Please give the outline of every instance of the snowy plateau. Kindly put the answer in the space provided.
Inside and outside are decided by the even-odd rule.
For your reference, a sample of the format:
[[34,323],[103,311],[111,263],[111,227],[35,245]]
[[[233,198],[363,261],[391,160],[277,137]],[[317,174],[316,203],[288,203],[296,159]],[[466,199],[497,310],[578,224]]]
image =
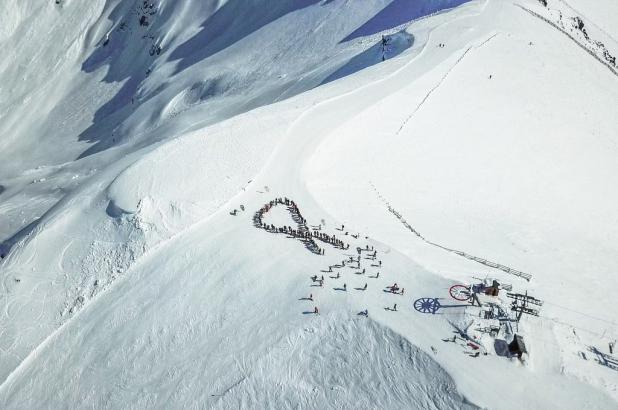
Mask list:
[[618,409],[618,0],[0,0],[0,409]]

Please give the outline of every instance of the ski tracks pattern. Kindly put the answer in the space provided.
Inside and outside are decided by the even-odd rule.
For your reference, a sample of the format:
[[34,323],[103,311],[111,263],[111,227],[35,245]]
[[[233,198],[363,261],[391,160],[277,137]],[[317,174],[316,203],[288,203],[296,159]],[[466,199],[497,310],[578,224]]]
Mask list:
[[495,33],[481,43],[475,46],[473,45],[468,47],[449,69],[446,72],[441,78],[436,85],[433,86],[419,103],[413,111],[404,121],[396,133],[398,136],[408,123],[421,108],[433,93],[435,91],[440,87],[449,75],[456,67],[466,56],[472,49],[477,49],[483,46],[499,34],[500,33]]
[[406,221],[404,217],[392,207],[388,201],[383,197],[374,185],[371,182],[370,184],[378,196],[380,200],[386,204],[388,211],[394,215],[405,227],[423,241],[428,244],[458,255],[467,259],[481,264],[485,266],[500,270],[509,274],[525,279],[526,281],[530,281],[533,278],[531,274],[514,269],[505,265],[490,261],[486,259],[475,256],[459,250],[452,249],[429,240],[422,235]]

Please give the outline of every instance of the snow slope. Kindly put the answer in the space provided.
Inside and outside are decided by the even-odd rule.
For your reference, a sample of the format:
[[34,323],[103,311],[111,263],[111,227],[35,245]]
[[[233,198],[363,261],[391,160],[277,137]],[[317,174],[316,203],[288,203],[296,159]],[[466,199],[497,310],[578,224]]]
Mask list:
[[[86,3],[65,0],[58,6],[16,1],[2,17],[0,40],[10,56],[0,68],[2,128],[0,178],[2,313],[0,317],[0,402],[3,408],[522,408],[614,408],[618,399],[618,370],[606,346],[618,337],[617,309],[613,303],[618,257],[615,183],[617,77],[593,41],[555,20],[556,13],[580,13],[592,39],[602,39],[605,49],[614,54],[617,46],[600,6],[551,0],[546,8],[539,1],[371,1],[198,2],[98,1]],[[509,334],[491,338],[475,330],[484,323],[478,309],[448,299],[448,288],[455,283],[471,283],[487,275],[546,301],[538,317],[525,316],[515,330],[525,338],[529,354],[524,361],[502,357],[499,346]],[[322,244],[324,255],[311,254],[298,239],[254,227],[254,212],[276,197],[293,198],[308,223],[351,244],[347,251]],[[461,251],[532,275],[530,282],[444,249]],[[472,323],[466,334],[488,354],[476,357],[466,342],[442,342]],[[444,307],[434,314],[422,314],[413,306],[418,298],[437,298]],[[333,268],[356,254],[356,247],[374,247],[378,257]],[[283,207],[267,217],[267,223],[296,225]],[[34,18],[57,31],[48,34],[27,23]],[[402,296],[383,291],[394,282],[406,290]],[[313,274],[326,277],[322,288],[308,278]],[[54,71],[31,69],[38,59]],[[388,206],[425,238],[411,232]]]

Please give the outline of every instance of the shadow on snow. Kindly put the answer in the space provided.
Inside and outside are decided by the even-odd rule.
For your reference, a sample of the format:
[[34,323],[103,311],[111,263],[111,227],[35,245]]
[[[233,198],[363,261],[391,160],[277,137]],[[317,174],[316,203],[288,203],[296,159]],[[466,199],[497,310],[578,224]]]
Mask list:
[[395,28],[406,23],[441,11],[447,9],[454,8],[471,0],[444,0],[422,1],[398,0],[393,0],[392,2],[364,24],[344,38],[341,42],[345,42]]

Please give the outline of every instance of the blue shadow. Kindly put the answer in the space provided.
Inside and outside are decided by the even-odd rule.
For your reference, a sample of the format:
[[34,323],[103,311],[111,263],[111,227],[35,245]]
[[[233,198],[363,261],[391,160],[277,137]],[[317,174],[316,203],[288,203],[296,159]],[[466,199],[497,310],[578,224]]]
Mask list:
[[201,31],[174,50],[169,57],[169,61],[179,60],[174,73],[180,72],[200,61],[205,59],[236,43],[262,27],[282,17],[287,14],[320,2],[320,0],[297,0],[291,1],[254,0],[250,1],[229,1],[203,22]]
[[[390,42],[386,49],[386,53],[383,52],[383,48],[381,40],[363,52],[353,57],[345,64],[322,81],[320,85],[328,83],[350,75],[368,67],[380,63],[384,58],[389,59],[401,54],[406,49],[411,47],[414,42],[414,37],[410,34],[404,32],[400,32],[392,36],[388,36]],[[371,265],[377,267],[379,265]]]
[[341,42],[346,42],[361,37],[372,35],[387,30],[389,30],[413,20],[433,14],[445,9],[450,9],[472,0],[393,0],[392,2],[364,24],[344,38]]

